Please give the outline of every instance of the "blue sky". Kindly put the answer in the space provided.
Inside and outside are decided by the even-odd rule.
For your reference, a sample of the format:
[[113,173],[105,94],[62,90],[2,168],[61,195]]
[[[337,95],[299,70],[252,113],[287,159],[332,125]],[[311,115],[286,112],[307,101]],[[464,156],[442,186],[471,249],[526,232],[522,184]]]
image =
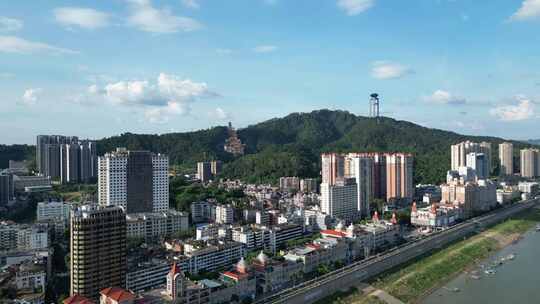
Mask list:
[[369,94],[376,91],[381,95],[383,115],[467,134],[492,135],[515,139],[540,138],[540,0],[408,0],[179,0],[39,1],[1,1],[0,9],[0,143],[33,143],[35,135],[53,133],[98,138],[127,132],[144,133],[162,133],[193,130],[226,124],[229,120],[240,127],[278,116],[324,108],[347,110],[360,115],[367,115]]

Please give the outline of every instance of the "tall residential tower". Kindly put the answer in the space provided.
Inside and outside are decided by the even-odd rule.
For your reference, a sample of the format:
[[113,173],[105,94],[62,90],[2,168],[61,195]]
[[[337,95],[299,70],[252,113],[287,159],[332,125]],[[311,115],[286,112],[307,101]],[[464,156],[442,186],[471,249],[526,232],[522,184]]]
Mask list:
[[49,177],[53,179],[59,179],[63,183],[74,183],[87,182],[97,177],[97,156],[96,145],[94,141],[86,140],[79,141],[78,137],[71,136],[49,135],[38,135],[36,142],[36,161],[37,169],[41,175]]
[[513,175],[513,144],[511,143],[506,142],[499,144],[499,149],[500,171],[500,175],[502,176],[506,176]]
[[530,178],[536,177],[540,175],[540,151],[536,149],[523,149],[520,152],[521,177]]
[[166,212],[169,208],[169,179],[168,175],[169,161],[167,155],[157,154],[146,151],[129,151],[123,148],[119,148],[114,152],[105,154],[103,157],[99,157],[98,194],[99,204],[107,206],[121,206],[129,213],[152,212]]
[[111,286],[125,288],[127,267],[126,226],[126,216],[121,207],[109,207],[90,205],[84,205],[73,211],[71,215],[70,244],[71,249],[70,256],[70,275],[70,295],[78,295],[93,299],[98,299],[100,290]]
[[492,154],[491,143],[485,142],[477,143],[469,141],[465,141],[451,146],[451,170],[457,171],[461,167],[467,167],[467,155],[470,153],[483,153],[486,158],[488,176],[491,172],[491,164]]

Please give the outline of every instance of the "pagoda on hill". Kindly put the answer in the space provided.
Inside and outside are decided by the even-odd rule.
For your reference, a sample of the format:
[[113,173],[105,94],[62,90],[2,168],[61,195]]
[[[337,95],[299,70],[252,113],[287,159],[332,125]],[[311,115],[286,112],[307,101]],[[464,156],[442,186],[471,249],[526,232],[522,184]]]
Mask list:
[[232,127],[232,123],[230,122],[229,121],[228,128],[228,132],[229,138],[227,138],[225,142],[224,149],[225,151],[234,155],[235,156],[240,156],[244,155],[245,145],[241,141],[238,136],[236,130]]

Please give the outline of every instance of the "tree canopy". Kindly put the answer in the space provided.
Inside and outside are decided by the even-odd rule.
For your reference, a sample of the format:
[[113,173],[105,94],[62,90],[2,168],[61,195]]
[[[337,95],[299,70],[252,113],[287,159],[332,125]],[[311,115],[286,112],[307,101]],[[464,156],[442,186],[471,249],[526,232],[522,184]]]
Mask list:
[[[415,158],[415,168],[414,175],[415,183],[438,183],[444,180],[446,172],[450,167],[450,145],[466,140],[477,141],[487,141],[492,143],[492,158],[495,169],[498,158],[498,144],[505,141],[501,138],[489,137],[466,136],[452,132],[424,127],[409,122],[383,117],[378,120],[355,115],[346,111],[318,110],[308,113],[294,113],[282,118],[276,118],[238,130],[238,136],[246,146],[246,156],[235,157],[224,151],[223,146],[228,135],[227,127],[216,127],[209,129],[191,132],[156,135],[143,135],[128,133],[98,140],[98,154],[101,155],[118,147],[125,147],[131,150],[146,150],[168,154],[170,158],[170,164],[179,168],[195,168],[196,161],[222,160],[225,164],[221,177],[242,179],[251,182],[268,182],[275,183],[280,176],[318,177],[320,173],[320,152],[411,152]],[[34,146],[0,146],[0,167],[10,159],[33,158]],[[515,155],[519,156],[519,150],[531,144],[513,141]],[[517,156],[515,164],[520,162]]]

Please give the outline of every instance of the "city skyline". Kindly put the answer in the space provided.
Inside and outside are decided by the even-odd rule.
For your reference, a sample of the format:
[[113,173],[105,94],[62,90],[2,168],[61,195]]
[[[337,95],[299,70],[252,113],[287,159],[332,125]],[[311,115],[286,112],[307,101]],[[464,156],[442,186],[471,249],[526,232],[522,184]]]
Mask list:
[[125,132],[142,133],[161,133],[191,131],[225,124],[231,119],[238,128],[293,112],[306,112],[323,108],[347,110],[358,115],[368,115],[370,93],[380,93],[382,115],[423,125],[473,135],[492,135],[510,139],[540,138],[535,126],[539,119],[536,108],[540,98],[540,75],[535,72],[540,66],[532,55],[540,50],[534,39],[540,17],[540,0],[493,1],[488,5],[460,0],[418,1],[404,3],[379,0],[282,1],[278,0],[231,1],[226,3],[204,0],[197,1],[119,0],[105,3],[92,3],[59,1],[54,3],[0,3],[0,89],[0,127],[11,131],[0,138],[1,144],[32,143],[37,134],[69,134],[73,126],[78,126],[82,138],[100,138]]

